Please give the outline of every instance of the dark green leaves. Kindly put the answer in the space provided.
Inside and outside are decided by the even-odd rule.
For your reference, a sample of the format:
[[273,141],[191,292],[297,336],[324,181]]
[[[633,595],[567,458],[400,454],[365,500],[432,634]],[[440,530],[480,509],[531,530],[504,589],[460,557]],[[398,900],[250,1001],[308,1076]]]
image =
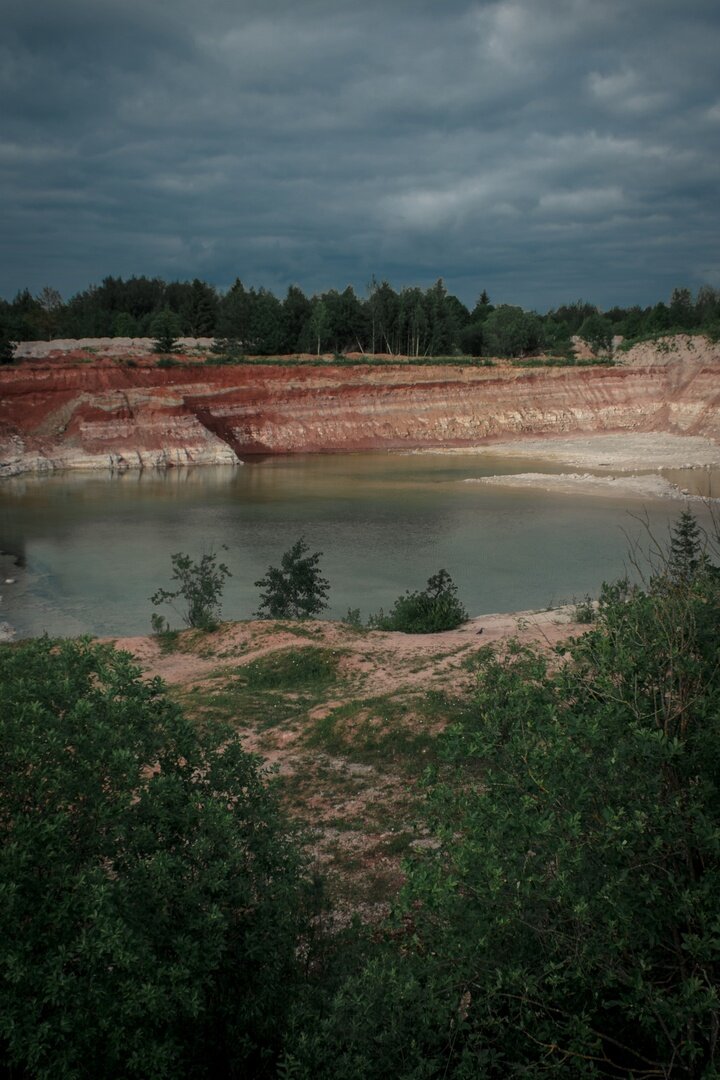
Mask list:
[[300,538],[282,557],[280,567],[269,567],[264,577],[254,583],[261,591],[259,610],[255,613],[258,618],[300,619],[313,617],[328,607],[327,600],[329,582],[320,573],[319,560],[322,553],[307,554],[309,550],[304,538]]
[[144,682],[129,657],[107,646],[43,639],[0,649],[0,973],[0,1062],[38,1078],[262,1075],[262,1062],[274,1054],[297,968],[296,950],[303,917],[302,865],[254,760],[225,729],[199,734],[164,696],[159,681]]
[[[213,552],[204,554],[198,562],[194,562],[188,555],[178,552],[171,556],[173,572],[172,577],[177,584],[176,590],[158,589],[150,599],[154,605],[172,602],[181,596],[187,605],[181,617],[188,627],[205,630],[215,629],[218,624],[224,581],[231,573],[225,563],[217,563],[217,555]],[[153,629],[158,633],[166,632],[166,623],[156,612],[153,616]]]

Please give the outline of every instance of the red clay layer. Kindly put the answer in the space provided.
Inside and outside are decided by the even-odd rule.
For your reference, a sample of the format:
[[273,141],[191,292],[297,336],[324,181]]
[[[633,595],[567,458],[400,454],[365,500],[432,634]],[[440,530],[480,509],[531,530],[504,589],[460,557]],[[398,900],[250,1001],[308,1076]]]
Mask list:
[[469,368],[396,364],[349,367],[329,364],[292,367],[252,364],[215,368],[196,363],[163,369],[143,362],[131,367],[105,357],[89,361],[66,355],[61,359],[27,362],[0,371],[0,467],[6,474],[41,467],[165,464],[193,461],[231,460],[247,454],[459,446],[513,436],[633,430],[699,434],[720,439],[720,387],[715,364],[676,364],[643,368]]

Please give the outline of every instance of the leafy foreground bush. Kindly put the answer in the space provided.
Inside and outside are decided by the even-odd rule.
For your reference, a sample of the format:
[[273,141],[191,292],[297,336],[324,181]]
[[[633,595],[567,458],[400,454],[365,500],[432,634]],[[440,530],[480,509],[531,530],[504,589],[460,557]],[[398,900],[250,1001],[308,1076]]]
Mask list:
[[0,1067],[7,1076],[66,1080],[70,1078],[268,1076],[295,980],[304,891],[301,863],[255,761],[228,731],[198,733],[163,695],[160,681],[144,682],[128,655],[94,643],[41,640],[0,648],[0,913]]
[[330,1013],[317,1024],[298,1026],[288,1053],[294,1077],[397,1078],[566,1077],[717,1077],[720,1053],[720,583],[717,571],[693,556],[686,529],[663,572],[637,590],[623,582],[604,589],[592,630],[568,646],[565,665],[518,645],[505,659],[485,651],[474,716],[451,729],[446,742],[447,765],[430,784],[433,822],[439,846],[412,862],[402,905],[382,942],[353,974],[337,978]]
[[457,588],[446,570],[442,569],[428,579],[426,589],[422,592],[407,592],[396,600],[393,607],[386,616],[382,610],[376,615],[369,617],[368,626],[377,629],[410,633],[431,633],[454,629],[463,624],[468,618],[468,614],[457,596]]

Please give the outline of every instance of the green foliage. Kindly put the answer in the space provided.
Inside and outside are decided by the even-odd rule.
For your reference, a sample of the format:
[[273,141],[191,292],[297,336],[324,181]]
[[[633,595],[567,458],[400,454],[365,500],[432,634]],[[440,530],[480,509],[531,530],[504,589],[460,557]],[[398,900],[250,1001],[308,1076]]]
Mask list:
[[530,354],[539,350],[542,338],[542,325],[538,316],[533,313],[524,312],[520,307],[509,305],[500,305],[489,314],[484,323],[483,330],[485,342],[485,350],[489,355],[505,357],[518,357]]
[[154,339],[153,344],[154,352],[161,354],[173,352],[177,346],[177,339],[181,331],[181,324],[178,316],[170,308],[165,308],[154,316],[151,325],[151,333]]
[[282,556],[280,568],[270,566],[264,577],[254,583],[261,591],[259,610],[255,613],[258,618],[290,619],[301,619],[313,617],[328,607],[327,598],[330,583],[320,573],[319,567],[320,551],[308,556],[308,546],[302,537]]
[[579,329],[578,334],[590,347],[594,354],[610,351],[612,345],[613,331],[613,325],[604,317],[596,312],[585,319]]
[[366,300],[360,300],[349,286],[341,293],[334,288],[308,299],[297,285],[290,285],[282,302],[265,288],[246,288],[238,278],[224,295],[200,280],[166,282],[159,278],[135,277],[126,280],[110,276],[64,302],[57,291],[47,286],[35,297],[25,288],[9,303],[0,299],[0,325],[11,341],[23,341],[41,337],[158,336],[157,321],[169,322],[169,335],[160,346],[170,352],[178,335],[214,336],[229,347],[221,346],[221,354],[235,358],[241,348],[249,354],[268,356],[323,350],[339,354],[354,352],[412,357],[417,363],[441,356],[455,357],[460,350],[478,356],[480,351],[514,357],[542,351],[555,355],[571,354],[571,335],[579,333],[586,319],[599,319],[627,340],[651,339],[671,332],[717,334],[720,326],[720,290],[703,284],[694,297],[686,287],[674,288],[670,300],[647,307],[613,308],[601,314],[595,306],[581,299],[539,316],[512,305],[493,306],[484,290],[471,311],[447,289],[441,277],[425,291],[413,285],[397,291],[387,282],[371,279]]
[[336,680],[338,664],[343,653],[336,650],[313,646],[307,646],[302,648],[281,650],[274,652],[268,656],[259,658],[242,667],[239,673],[242,680],[249,689],[259,689],[290,690],[312,688],[318,689],[331,684]]
[[332,755],[345,757],[350,760],[387,768],[391,762],[393,770],[420,776],[432,759],[438,738],[430,728],[442,718],[457,714],[457,705],[443,694],[435,692],[410,698],[406,695],[387,695],[348,701],[315,720],[307,736],[307,744]]
[[137,321],[132,315],[125,311],[121,311],[114,317],[112,325],[113,337],[124,337],[133,338],[137,336],[139,328]]
[[211,355],[206,357],[206,363],[219,366],[241,364],[247,362],[247,358],[245,354],[241,343],[237,338],[229,337],[219,337],[214,340],[210,350]]
[[358,608],[348,608],[347,612],[343,621],[348,626],[356,630],[362,630],[363,626],[360,609]]
[[15,360],[16,344],[6,333],[0,331],[0,365],[12,364]]
[[[343,981],[317,1035],[298,1039],[292,1051],[320,1077],[426,1077],[586,1076],[590,1077],[715,1076],[718,1070],[720,1011],[720,928],[717,911],[720,877],[720,583],[712,568],[698,563],[688,578],[685,555],[697,553],[696,538],[681,544],[680,575],[671,550],[665,568],[642,589],[623,582],[603,589],[595,622],[586,635],[567,644],[564,664],[517,644],[502,658],[482,650],[475,710],[447,732],[444,766],[431,778],[430,813],[439,848],[414,858],[393,938]],[[691,531],[681,522],[672,539],[683,540]]]
[[[218,563],[216,552],[205,553],[197,563],[188,555],[178,552],[171,556],[173,572],[172,580],[178,584],[175,590],[158,589],[150,599],[154,605],[172,602],[181,596],[187,605],[181,616],[188,627],[209,631],[215,629],[218,624],[225,579],[232,574],[224,563]],[[168,627],[157,621],[159,616],[154,612],[152,622],[154,632],[167,631]]]
[[591,596],[587,594],[575,605],[574,616],[575,621],[581,624],[589,624],[593,622],[595,618],[595,605]]
[[485,343],[484,328],[483,322],[478,321],[465,326],[460,332],[458,338],[459,347],[463,353],[475,357],[479,357],[483,355]]
[[368,626],[375,629],[413,633],[433,633],[457,628],[468,619],[467,612],[457,596],[457,588],[446,570],[440,569],[437,573],[429,578],[425,590],[421,592],[407,592],[398,598],[387,616],[382,610],[376,615],[371,615],[368,621]]
[[674,585],[690,584],[702,573],[708,570],[708,558],[705,552],[704,537],[692,512],[686,508],[682,512],[671,533],[670,549],[667,564],[667,574]]
[[289,723],[306,723],[308,711],[322,699],[322,693],[339,680],[339,665],[343,651],[312,646],[280,650],[234,668],[230,677],[228,671],[220,672],[209,682],[194,687],[182,693],[182,702],[189,714],[202,723],[214,719],[237,727],[252,726],[261,731]]
[[225,728],[199,733],[165,696],[159,680],[146,681],[128,656],[107,645],[43,639],[0,648],[0,909],[3,931],[0,940],[0,1064],[3,1074],[49,1080],[247,1076],[268,1076],[298,972],[298,944],[304,928],[305,890],[299,856],[255,760]]

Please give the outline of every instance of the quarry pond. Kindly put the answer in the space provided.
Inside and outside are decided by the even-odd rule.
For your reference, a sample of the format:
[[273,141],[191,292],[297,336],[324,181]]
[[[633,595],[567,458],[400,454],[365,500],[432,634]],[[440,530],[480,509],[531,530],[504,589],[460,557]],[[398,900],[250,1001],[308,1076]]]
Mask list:
[[[679,500],[571,494],[470,483],[485,476],[541,471],[549,474],[567,471],[557,464],[476,454],[377,454],[303,455],[261,458],[240,465],[119,473],[81,472],[14,478],[0,484],[0,623],[8,623],[19,635],[125,635],[149,632],[152,606],[148,597],[160,586],[170,587],[170,554],[181,550],[196,558],[215,549],[233,572],[225,588],[224,618],[250,619],[259,601],[254,583],[300,535],[324,555],[320,564],[331,585],[329,617],[342,618],[349,608],[359,608],[363,617],[385,608],[405,589],[420,589],[440,566],[449,570],[471,615],[545,608],[596,593],[602,583],[625,573],[629,539],[647,540],[638,516],[645,515],[654,534],[662,540],[684,505]],[[700,519],[707,515],[701,502],[695,504]],[[180,625],[180,618],[167,610],[171,622]]]

